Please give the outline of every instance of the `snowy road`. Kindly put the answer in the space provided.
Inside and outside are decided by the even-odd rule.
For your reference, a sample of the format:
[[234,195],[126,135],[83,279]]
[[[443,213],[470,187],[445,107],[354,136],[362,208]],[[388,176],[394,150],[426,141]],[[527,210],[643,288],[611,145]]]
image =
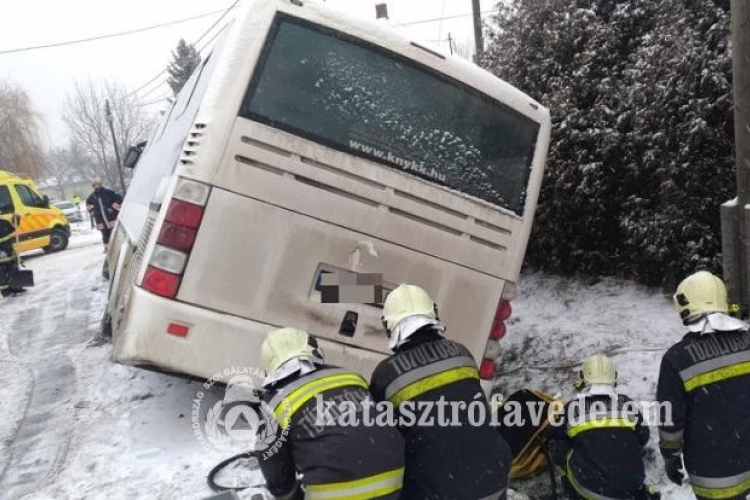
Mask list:
[[[4,462],[0,478],[0,490],[6,498],[20,498],[54,480],[67,458],[71,437],[68,431],[73,422],[71,411],[57,411],[73,397],[76,389],[76,371],[72,359],[66,355],[66,350],[87,340],[91,306],[101,295],[102,282],[92,286],[100,272],[96,259],[82,259],[82,255],[102,250],[97,241],[76,242],[78,247],[59,254],[49,256],[35,255],[27,257],[27,265],[35,271],[38,285],[22,296],[5,300],[2,309],[3,317],[11,319],[2,323],[2,358],[5,389],[12,386],[22,398],[3,397],[4,404],[16,417],[16,425],[10,427],[10,438],[3,441]],[[75,273],[75,279],[68,279],[71,272]]]
[[123,498],[198,499],[210,495],[204,479],[212,465],[223,457],[201,448],[192,431],[190,416],[191,402],[199,388],[197,383],[115,364],[110,361],[111,346],[87,347],[88,341],[96,335],[105,299],[107,283],[101,278],[102,250],[98,232],[81,231],[72,238],[70,248],[57,254],[31,254],[26,256],[27,266],[34,271],[37,285],[23,295],[0,301],[0,399],[2,406],[0,425],[0,498],[9,500],[24,499],[118,499]]

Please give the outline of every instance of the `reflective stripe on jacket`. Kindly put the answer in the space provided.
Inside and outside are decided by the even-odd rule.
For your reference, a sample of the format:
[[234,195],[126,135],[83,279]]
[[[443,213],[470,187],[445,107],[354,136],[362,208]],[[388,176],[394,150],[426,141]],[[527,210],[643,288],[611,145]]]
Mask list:
[[397,500],[401,491],[404,471],[404,441],[396,428],[369,424],[362,418],[345,424],[333,418],[329,419],[320,411],[343,402],[355,407],[359,418],[366,406],[374,420],[377,416],[366,381],[359,375],[348,370],[332,367],[323,367],[313,372],[281,382],[265,399],[278,423],[283,442],[278,452],[259,461],[271,493],[275,496],[284,496],[294,482],[294,472],[302,474],[308,500],[334,500],[338,499],[357,500]]
[[650,434],[648,427],[644,425],[642,415],[632,400],[626,396],[613,392],[601,394],[583,393],[565,405],[565,409],[548,432],[549,449],[556,450],[552,457],[564,471],[570,483],[580,496],[588,500],[621,500],[635,498],[643,491],[645,476],[645,467],[642,454]]
[[662,359],[656,396],[662,408],[659,430],[661,453],[666,456],[683,454],[685,467],[696,494],[706,498],[731,498],[750,491],[750,332],[740,330],[728,332],[704,333],[689,333],[667,351]]
[[461,380],[470,379],[478,379],[478,373],[474,360],[471,356],[462,355],[455,357],[433,362],[407,372],[393,380],[385,389],[385,399],[397,406],[405,401],[414,400],[424,393]]
[[[463,345],[443,338],[429,326],[421,329],[391,356],[379,364],[373,374],[370,387],[375,400],[391,402],[399,419],[399,427],[406,440],[406,469],[401,500],[492,500],[504,498],[512,458],[508,447],[497,431],[490,426],[489,406],[480,385],[476,364],[470,353]],[[445,426],[441,426],[436,415],[440,404],[446,405],[452,403],[462,403],[463,409],[456,404],[447,412],[456,420]],[[469,418],[469,407],[480,405],[487,418],[479,422]],[[408,412],[417,418],[409,419]]]
[[743,473],[731,476],[717,477],[702,477],[695,475],[690,475],[689,479],[695,493],[701,497],[713,499],[732,499],[746,495],[750,492],[750,470]]
[[403,483],[404,467],[356,480],[334,483],[307,485],[305,500],[354,500],[378,498],[400,491]]
[[276,419],[283,428],[287,427],[291,419],[297,411],[312,399],[325,391],[345,387],[358,387],[368,390],[367,384],[361,376],[344,369],[324,369],[312,373],[286,385],[269,401],[269,405],[273,411]]

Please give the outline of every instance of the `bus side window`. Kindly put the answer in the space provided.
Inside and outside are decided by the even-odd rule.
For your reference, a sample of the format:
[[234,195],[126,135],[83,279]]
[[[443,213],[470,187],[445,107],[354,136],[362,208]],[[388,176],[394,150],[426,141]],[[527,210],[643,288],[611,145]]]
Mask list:
[[0,186],[0,215],[11,214],[14,212],[14,205],[11,197],[10,192],[7,186]]

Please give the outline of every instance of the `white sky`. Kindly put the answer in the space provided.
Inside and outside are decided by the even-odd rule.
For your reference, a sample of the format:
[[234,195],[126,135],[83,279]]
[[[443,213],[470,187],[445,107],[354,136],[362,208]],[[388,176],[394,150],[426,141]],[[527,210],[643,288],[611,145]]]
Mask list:
[[[43,134],[48,142],[58,144],[66,141],[67,133],[59,115],[65,98],[72,90],[75,82],[115,82],[129,91],[137,89],[164,70],[179,39],[194,43],[222,16],[221,12],[190,21],[134,34],[57,47],[9,53],[4,51],[100,36],[193,17],[215,11],[222,11],[233,4],[233,0],[129,0],[125,2],[94,0],[0,0],[0,79],[24,89],[43,118],[46,128]],[[448,50],[447,38],[450,33],[455,45],[473,51],[472,0],[326,0],[329,6],[360,16],[375,19],[375,3],[387,2],[391,25],[410,24],[399,27],[413,39],[440,45]],[[138,92],[144,102],[156,101],[170,93],[165,75]],[[481,0],[481,11],[488,13],[494,9],[496,0]],[[223,21],[203,38],[206,42]]]

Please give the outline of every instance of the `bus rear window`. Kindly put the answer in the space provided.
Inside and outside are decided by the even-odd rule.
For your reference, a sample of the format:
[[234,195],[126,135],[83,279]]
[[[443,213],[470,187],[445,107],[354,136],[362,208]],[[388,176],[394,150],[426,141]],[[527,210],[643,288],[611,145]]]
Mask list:
[[276,19],[240,111],[241,116],[296,134],[345,152],[372,160],[479,198],[522,215],[526,189],[539,127],[537,123],[479,92],[431,71],[403,57],[334,31],[280,14]]

